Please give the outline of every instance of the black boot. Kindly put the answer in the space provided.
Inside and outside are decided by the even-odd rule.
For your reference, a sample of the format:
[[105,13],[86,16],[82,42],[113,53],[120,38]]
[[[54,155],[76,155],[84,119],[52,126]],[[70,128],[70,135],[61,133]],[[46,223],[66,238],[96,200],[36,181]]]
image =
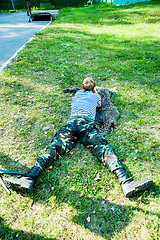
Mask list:
[[124,193],[127,198],[129,198],[133,197],[139,192],[143,192],[149,188],[153,183],[154,182],[150,179],[145,179],[137,181],[138,180],[134,180],[131,178],[129,178],[127,174],[123,168],[120,168],[113,171],[116,175]]
[[15,190],[21,190],[27,192],[25,191],[30,192],[31,192],[33,188],[33,186],[36,180],[41,172],[42,171],[40,167],[36,166],[34,166],[28,173],[26,177],[22,177],[18,179],[11,178],[7,178],[6,177],[5,182],[9,185]]

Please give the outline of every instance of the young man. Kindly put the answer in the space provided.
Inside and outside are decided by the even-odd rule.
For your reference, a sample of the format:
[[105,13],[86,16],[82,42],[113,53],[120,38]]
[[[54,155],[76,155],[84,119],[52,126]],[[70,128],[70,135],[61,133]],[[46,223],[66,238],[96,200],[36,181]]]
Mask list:
[[124,193],[126,197],[132,197],[138,192],[144,191],[149,188],[153,184],[152,180],[147,179],[136,181],[131,178],[129,178],[121,163],[115,155],[111,146],[103,136],[101,131],[97,129],[94,122],[96,113],[96,108],[101,106],[101,98],[99,94],[95,90],[95,82],[91,77],[87,77],[89,78],[84,79],[82,85],[82,89],[75,94],[72,105],[71,114],[70,118],[66,125],[63,126],[55,136],[47,152],[38,158],[36,164],[29,172],[26,176],[19,179],[9,178],[4,180],[10,183],[13,188],[20,188],[23,190],[27,190],[31,191],[36,180],[42,171],[48,168],[54,161],[59,159],[59,157],[63,156],[66,152],[71,150],[76,144],[78,140],[85,145],[92,153],[95,156],[112,172],[116,175],[119,181]]

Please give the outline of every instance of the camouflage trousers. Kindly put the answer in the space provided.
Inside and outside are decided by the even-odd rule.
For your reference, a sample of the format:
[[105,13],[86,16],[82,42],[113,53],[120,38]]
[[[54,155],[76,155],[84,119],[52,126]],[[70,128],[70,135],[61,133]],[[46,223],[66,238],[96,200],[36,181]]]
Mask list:
[[57,160],[67,152],[71,150],[75,146],[78,141],[88,148],[92,153],[95,156],[111,171],[113,171],[123,166],[122,165],[115,155],[111,146],[103,136],[101,130],[97,129],[92,119],[86,116],[82,115],[77,115],[71,117],[66,125],[63,126],[55,136],[48,150],[42,156],[38,157],[36,164],[38,166],[43,170],[49,167],[56,160]]

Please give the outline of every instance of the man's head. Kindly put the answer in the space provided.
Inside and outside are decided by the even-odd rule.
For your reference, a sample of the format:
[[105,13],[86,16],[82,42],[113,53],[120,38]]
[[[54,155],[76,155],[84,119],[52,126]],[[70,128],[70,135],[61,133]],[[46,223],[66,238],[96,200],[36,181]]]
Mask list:
[[85,91],[93,91],[95,86],[95,82],[94,81],[91,77],[88,77],[84,79],[82,83],[82,90]]

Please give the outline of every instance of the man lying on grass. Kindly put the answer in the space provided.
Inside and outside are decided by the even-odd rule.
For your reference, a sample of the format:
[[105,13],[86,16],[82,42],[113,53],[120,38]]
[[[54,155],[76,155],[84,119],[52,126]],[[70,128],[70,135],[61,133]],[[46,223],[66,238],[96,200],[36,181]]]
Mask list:
[[10,178],[5,179],[6,182],[10,184],[13,189],[18,189],[30,191],[32,190],[36,180],[42,171],[48,168],[54,161],[59,159],[59,157],[63,156],[66,152],[71,150],[76,144],[78,140],[91,151],[93,155],[97,157],[108,169],[116,175],[124,193],[127,198],[134,197],[137,192],[143,192],[147,189],[152,185],[153,181],[149,179],[146,179],[138,181],[129,178],[122,164],[114,153],[111,146],[104,137],[101,131],[96,127],[94,122],[96,113],[96,108],[101,106],[101,99],[100,95],[96,92],[95,87],[95,82],[91,77],[87,77],[89,78],[84,79],[82,85],[82,90],[79,90],[74,96],[72,105],[71,114],[70,118],[66,125],[64,125],[54,137],[50,146],[46,153],[41,156],[39,156],[34,167],[30,170],[26,177],[22,177],[18,179]]

